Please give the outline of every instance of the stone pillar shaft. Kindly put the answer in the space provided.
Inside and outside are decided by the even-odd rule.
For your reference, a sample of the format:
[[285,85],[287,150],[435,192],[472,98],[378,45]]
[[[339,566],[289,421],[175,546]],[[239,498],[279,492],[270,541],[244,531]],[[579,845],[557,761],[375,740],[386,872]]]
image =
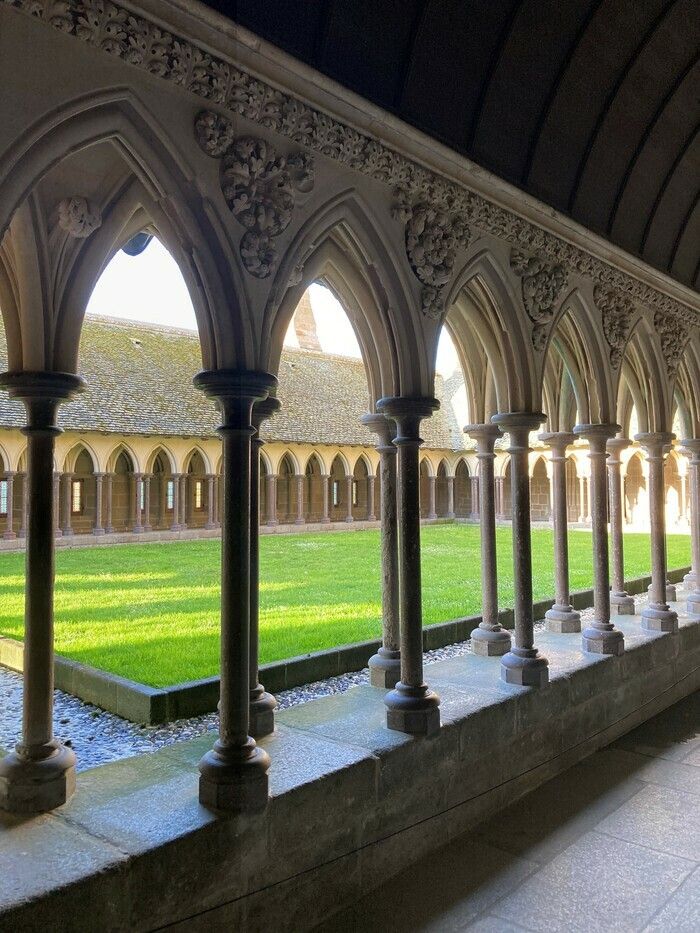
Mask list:
[[610,596],[611,607],[620,615],[635,614],[635,600],[625,591],[623,516],[623,497],[620,452],[630,446],[627,438],[611,438],[606,445],[609,455],[607,462],[609,485],[609,503],[610,533],[612,553],[612,584]]
[[455,519],[454,494],[454,490],[455,476],[447,476],[446,480],[447,482],[447,519]]
[[13,519],[14,507],[14,484],[15,472],[8,471],[6,474],[6,507],[7,511],[6,520],[6,529],[2,537],[7,540],[12,540],[16,538],[14,531]]
[[133,528],[133,532],[138,534],[143,532],[142,515],[142,490],[143,476],[139,473],[135,473],[134,478],[135,512],[135,523]]
[[180,530],[179,516],[180,514],[180,474],[172,474],[171,478],[173,494],[172,521],[171,530],[176,531]]
[[346,478],[347,513],[345,519],[348,524],[354,521],[353,508],[353,491],[354,477],[351,475],[347,475]]
[[69,536],[73,535],[73,530],[71,521],[72,517],[72,483],[73,475],[70,473],[63,473],[63,497],[64,519],[62,530],[63,536]]
[[55,538],[62,537],[62,533],[60,515],[61,489],[60,481],[61,477],[61,473],[55,472],[53,475],[53,526]]
[[375,476],[371,473],[367,478],[367,512],[366,521],[373,521],[376,519],[375,512]]
[[684,450],[689,459],[690,513],[690,521],[692,556],[692,564],[691,573],[683,580],[690,591],[687,598],[687,610],[694,613],[700,613],[700,439],[689,439],[682,442]]
[[296,476],[297,498],[297,516],[294,524],[300,525],[305,524],[305,476],[302,474]]
[[188,475],[185,473],[181,474],[179,480],[180,484],[179,507],[179,526],[181,530],[185,530],[187,527],[187,511]]
[[277,476],[274,474],[269,474],[266,476],[267,488],[267,517],[266,524],[270,526],[278,525],[277,514]]
[[28,497],[28,478],[26,470],[22,475],[22,491],[21,514],[21,523],[18,535],[21,539],[26,537],[27,521]]
[[144,474],[143,478],[144,486],[144,514],[143,519],[145,531],[152,531],[151,518],[151,474]]
[[113,474],[108,472],[105,476],[106,490],[106,525],[105,529],[106,533],[113,533],[114,529],[113,524]]
[[437,518],[436,507],[436,477],[432,475],[428,477],[429,498],[427,519],[433,520]]
[[103,485],[104,473],[95,473],[95,519],[93,529],[93,534],[97,536],[103,535],[105,532],[102,522],[103,508]]
[[432,399],[393,398],[379,400],[377,410],[393,419],[398,427],[394,443],[398,450],[397,463],[397,509],[399,548],[399,567],[401,679],[385,698],[387,709],[387,727],[414,734],[428,734],[437,730],[440,724],[438,695],[428,689],[423,677],[423,651],[420,530],[420,484],[419,451],[422,441],[419,434],[419,427],[422,419],[431,415],[439,403]]
[[[215,528],[215,476],[212,474],[207,474],[207,521],[205,526],[207,529],[211,529]],[[256,493],[256,501],[259,497],[259,493]],[[259,473],[259,463],[258,465],[258,475]],[[258,484],[259,482],[259,475],[258,477]]]
[[322,494],[322,510],[321,523],[330,523],[329,508],[329,490],[330,476],[324,474],[321,476]]
[[[470,517],[474,520],[478,520],[480,516],[480,504],[479,477],[475,475],[469,478],[470,486],[471,512]],[[496,500],[496,509],[497,517],[501,517],[501,508],[499,507],[498,500],[500,485],[495,486]]]

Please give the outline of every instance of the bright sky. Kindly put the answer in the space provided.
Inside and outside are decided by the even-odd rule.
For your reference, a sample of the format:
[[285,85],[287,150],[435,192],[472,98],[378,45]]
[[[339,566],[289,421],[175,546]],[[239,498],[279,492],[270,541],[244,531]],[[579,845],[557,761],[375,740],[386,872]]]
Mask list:
[[[87,313],[103,315],[196,330],[196,320],[187,288],[178,266],[158,239],[153,239],[142,254],[133,258],[120,250],[100,278],[88,304]],[[360,350],[350,323],[341,306],[329,290],[320,285],[312,285],[310,289],[312,307],[315,314],[319,339],[324,352],[360,358]],[[451,375],[460,365],[450,337],[443,331],[438,349],[437,370],[445,376]],[[291,326],[284,343],[290,346],[299,346]]]

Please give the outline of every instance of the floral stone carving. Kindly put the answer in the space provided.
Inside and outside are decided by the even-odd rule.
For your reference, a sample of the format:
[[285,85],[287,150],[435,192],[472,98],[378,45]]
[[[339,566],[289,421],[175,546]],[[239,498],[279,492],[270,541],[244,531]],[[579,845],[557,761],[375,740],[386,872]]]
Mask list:
[[516,274],[521,277],[521,288],[524,307],[534,326],[531,337],[534,348],[539,351],[544,350],[549,327],[554,317],[555,306],[567,281],[567,272],[563,265],[558,264],[554,265],[545,262],[538,257],[528,255],[518,250],[512,250],[511,255],[511,267]]
[[654,318],[654,326],[659,336],[662,352],[667,368],[667,374],[671,380],[675,377],[690,336],[690,327],[676,316],[663,314],[662,312],[656,312]]
[[102,220],[98,211],[91,209],[87,199],[77,196],[63,199],[58,205],[58,225],[71,236],[78,239],[86,238],[101,226]]
[[221,170],[220,174],[222,193],[233,215],[246,230],[239,247],[244,266],[250,274],[262,279],[268,277],[277,265],[278,253],[272,241],[288,227],[291,220],[297,192],[306,193],[314,187],[314,166],[313,157],[303,152],[288,156],[279,155],[273,146],[264,140],[252,137],[235,138],[232,122],[218,113],[203,111],[196,117],[195,132],[201,148],[210,156],[221,159]]
[[605,338],[610,348],[610,363],[615,368],[620,368],[625,348],[630,334],[635,313],[635,306],[630,298],[598,284],[594,289],[594,300],[602,315],[602,325]]
[[414,273],[422,284],[422,309],[424,314],[432,319],[439,319],[444,312],[444,288],[450,281],[457,252],[467,247],[470,239],[469,228],[459,215],[445,206],[422,204],[412,206],[398,193],[398,202],[393,211],[394,217],[405,224],[405,244],[407,257]]

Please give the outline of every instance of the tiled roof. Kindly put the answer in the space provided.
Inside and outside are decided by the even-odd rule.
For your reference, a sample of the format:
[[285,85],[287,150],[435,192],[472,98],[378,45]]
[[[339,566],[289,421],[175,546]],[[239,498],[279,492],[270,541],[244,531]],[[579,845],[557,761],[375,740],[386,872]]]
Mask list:
[[[192,386],[192,377],[201,367],[199,340],[193,332],[90,315],[84,322],[80,353],[80,372],[87,382],[87,390],[60,410],[59,424],[67,430],[145,435],[206,437],[214,435],[219,419],[213,404]],[[283,351],[279,373],[281,410],[263,429],[264,439],[306,443],[366,445],[375,439],[358,420],[368,410],[368,389],[362,360],[290,348]],[[421,426],[426,447],[456,449],[463,447],[463,435],[449,403]],[[22,404],[10,401],[5,392],[0,391],[0,428],[21,427],[24,423]],[[0,326],[0,372],[7,367],[5,334]],[[439,399],[445,388],[440,376],[436,384]]]

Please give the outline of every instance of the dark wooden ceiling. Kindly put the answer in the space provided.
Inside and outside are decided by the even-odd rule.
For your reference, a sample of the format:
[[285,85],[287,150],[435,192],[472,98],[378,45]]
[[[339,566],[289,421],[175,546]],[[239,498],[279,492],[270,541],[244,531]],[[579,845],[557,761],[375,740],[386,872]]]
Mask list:
[[212,0],[207,4],[351,89],[690,286],[700,287],[700,0],[266,0]]

